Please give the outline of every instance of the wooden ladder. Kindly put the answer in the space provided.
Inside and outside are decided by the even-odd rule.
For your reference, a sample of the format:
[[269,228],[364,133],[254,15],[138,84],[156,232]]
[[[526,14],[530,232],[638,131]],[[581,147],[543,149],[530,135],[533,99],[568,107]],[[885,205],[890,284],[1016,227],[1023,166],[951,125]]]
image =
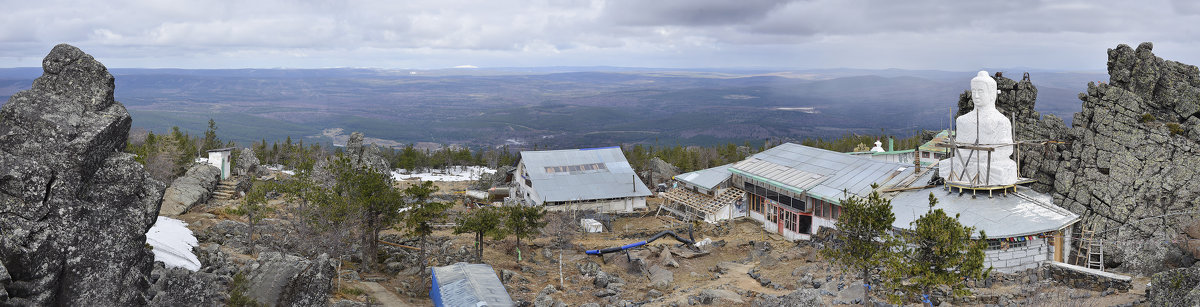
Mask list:
[[1103,242],[1095,237],[1095,233],[1090,227],[1084,226],[1078,237],[1076,260],[1076,264],[1089,268],[1096,269],[1103,271],[1104,267]]

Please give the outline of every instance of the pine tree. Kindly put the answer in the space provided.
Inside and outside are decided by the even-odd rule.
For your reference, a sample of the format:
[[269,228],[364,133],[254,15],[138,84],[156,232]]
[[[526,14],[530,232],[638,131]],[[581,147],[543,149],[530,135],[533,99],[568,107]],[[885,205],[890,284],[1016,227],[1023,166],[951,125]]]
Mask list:
[[433,233],[433,222],[443,219],[450,204],[446,203],[430,201],[430,196],[438,190],[429,180],[409,187],[404,190],[404,194],[408,200],[407,209],[404,213],[402,220],[404,228],[409,235],[414,235],[420,237],[421,251],[421,270],[423,273],[426,266],[426,256],[425,254],[427,237]]
[[522,238],[531,238],[540,231],[540,229],[547,224],[543,219],[545,215],[545,211],[544,207],[538,206],[531,206],[515,205],[502,208],[505,213],[504,229],[516,238],[518,258],[518,262],[521,262],[520,243]]
[[241,204],[233,213],[246,216],[248,223],[248,239],[251,255],[255,250],[255,242],[254,237],[258,223],[265,217],[265,215],[270,213],[273,209],[267,206],[265,195],[267,190],[271,190],[275,187],[267,183],[256,183],[252,177],[251,189],[246,195]]
[[[926,214],[912,222],[913,230],[904,234],[904,244],[898,255],[889,264],[889,276],[893,286],[908,293],[919,293],[923,295],[922,300],[927,300],[931,290],[941,286],[949,287],[951,296],[959,297],[971,294],[966,285],[966,279],[978,280],[987,278],[992,268],[984,268],[984,251],[986,247],[986,234],[981,231],[978,239],[971,239],[974,228],[961,225],[957,220],[958,215],[951,217],[941,209],[933,209],[938,201],[931,192],[929,196],[930,210]],[[892,295],[893,302],[903,298]]]
[[[842,209],[841,214],[836,223],[837,233],[834,246],[822,250],[822,255],[851,272],[857,272],[865,284],[869,285],[886,265],[888,259],[892,258],[897,242],[889,233],[895,220],[890,200],[884,198],[877,192],[872,192],[866,199],[852,195],[841,203]],[[864,287],[863,306],[869,306],[869,287]],[[879,187],[873,184],[873,188]]]
[[476,257],[477,261],[482,262],[482,255],[483,241],[485,237],[490,237],[495,240],[502,240],[506,233],[501,223],[504,217],[504,211],[495,207],[482,207],[471,210],[469,213],[459,216],[456,220],[456,225],[453,230],[455,234],[470,233],[474,235],[476,246]]

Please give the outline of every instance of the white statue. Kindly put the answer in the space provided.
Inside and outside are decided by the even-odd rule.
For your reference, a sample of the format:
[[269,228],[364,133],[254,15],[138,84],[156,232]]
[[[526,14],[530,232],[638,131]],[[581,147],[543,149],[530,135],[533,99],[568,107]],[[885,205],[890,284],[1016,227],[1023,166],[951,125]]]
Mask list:
[[980,71],[971,81],[971,97],[974,105],[974,109],[956,119],[956,133],[955,142],[960,145],[971,145],[978,144],[982,147],[994,148],[989,157],[988,151],[961,148],[956,151],[956,156],[939,162],[939,174],[949,182],[956,182],[989,186],[1016,184],[1018,177],[1017,163],[1010,158],[1013,152],[1012,124],[995,106],[998,91],[996,83],[986,71]]
[[885,150],[881,147],[882,143],[882,142],[878,140],[874,142],[874,147],[869,150],[872,152],[885,152]]

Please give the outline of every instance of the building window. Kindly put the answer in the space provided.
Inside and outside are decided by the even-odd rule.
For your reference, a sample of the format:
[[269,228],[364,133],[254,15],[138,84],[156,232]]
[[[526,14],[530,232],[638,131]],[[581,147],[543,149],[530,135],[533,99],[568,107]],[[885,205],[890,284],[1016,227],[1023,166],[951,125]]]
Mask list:
[[840,217],[840,206],[834,205],[832,205],[832,219],[836,220],[837,219]]
[[988,239],[987,241],[988,245],[987,250],[1006,250],[1010,248],[1023,247],[1028,246],[1029,240],[1020,241],[1012,240],[1011,241],[1007,238],[1000,239]]
[[751,210],[758,213],[763,213],[763,200],[760,196],[754,195],[748,195],[749,201],[749,205]]

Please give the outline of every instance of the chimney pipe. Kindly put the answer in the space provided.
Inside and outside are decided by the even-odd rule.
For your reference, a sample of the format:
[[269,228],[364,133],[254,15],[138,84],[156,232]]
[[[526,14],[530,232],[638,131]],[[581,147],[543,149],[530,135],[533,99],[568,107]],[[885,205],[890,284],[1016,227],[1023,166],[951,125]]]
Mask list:
[[894,151],[894,138],[890,137],[889,138],[888,147],[888,151]]

